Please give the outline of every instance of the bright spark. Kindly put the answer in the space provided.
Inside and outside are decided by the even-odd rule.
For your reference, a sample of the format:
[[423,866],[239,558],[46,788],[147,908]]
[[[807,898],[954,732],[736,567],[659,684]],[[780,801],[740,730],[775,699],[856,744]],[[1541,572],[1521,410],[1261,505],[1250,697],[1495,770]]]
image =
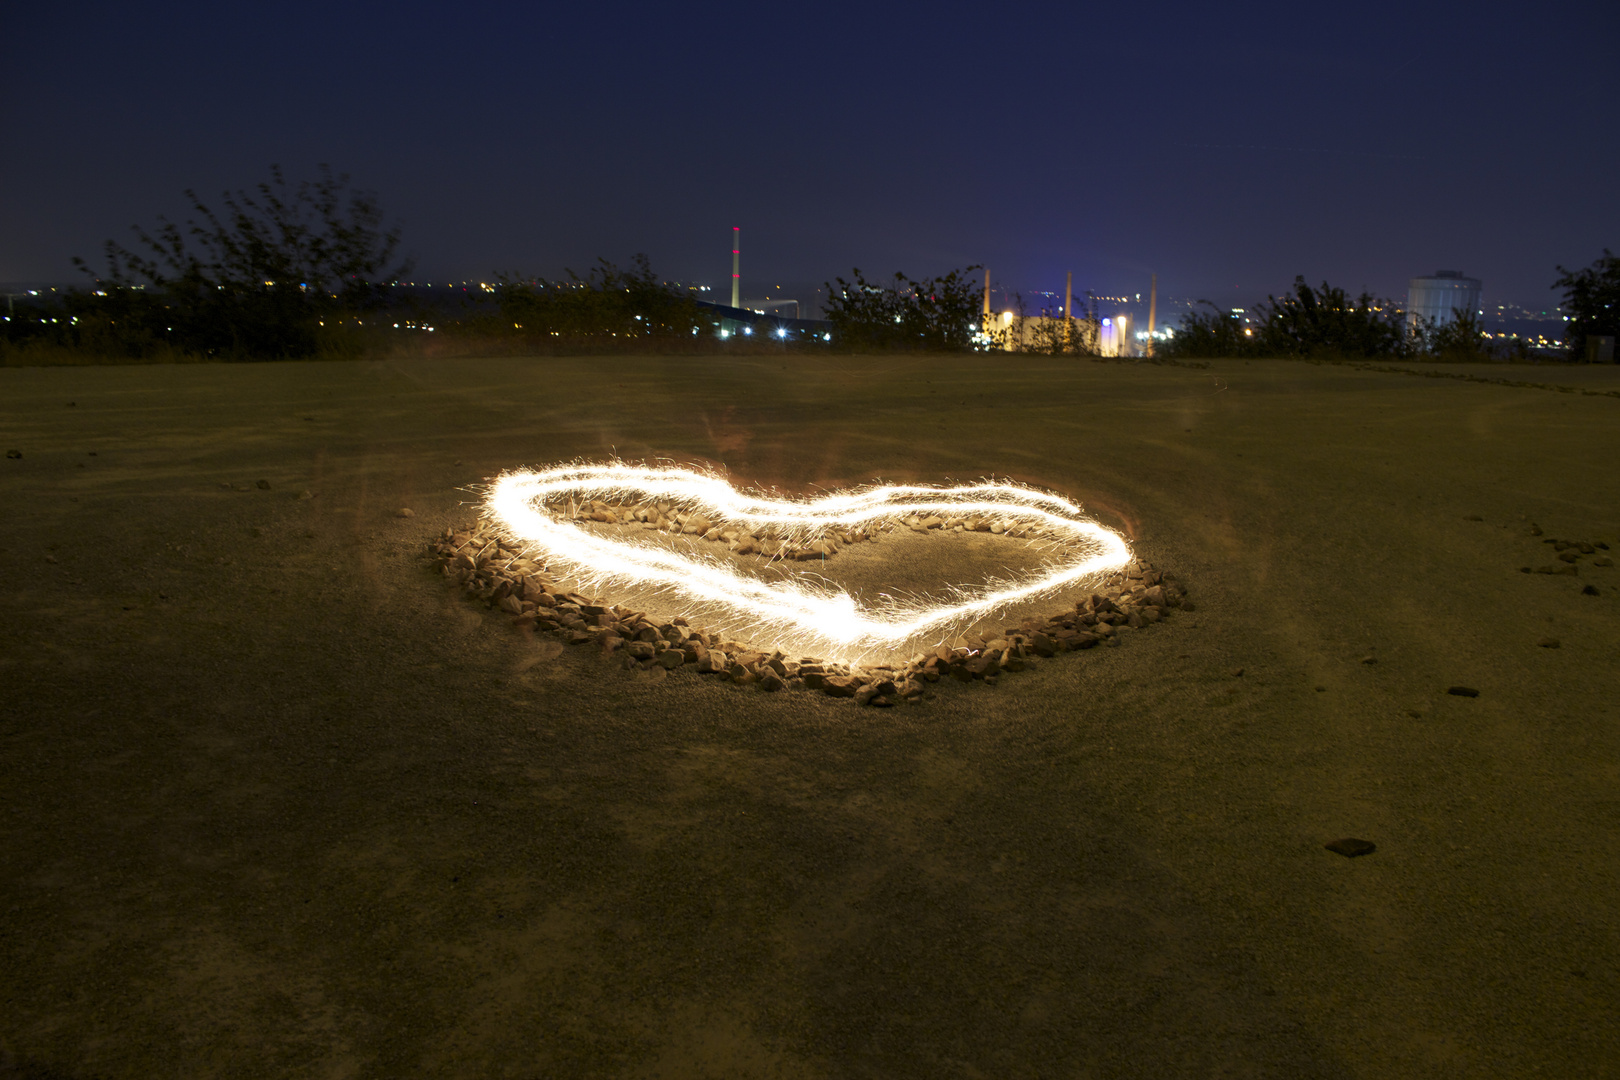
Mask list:
[[[969,625],[1009,607],[1085,583],[1129,564],[1132,552],[1120,535],[1084,517],[1080,507],[1056,495],[1009,483],[986,483],[950,488],[884,485],[803,501],[775,500],[739,492],[721,477],[684,468],[614,465],[573,465],[504,474],[492,483],[485,502],[488,514],[512,536],[533,546],[557,571],[597,588],[647,588],[665,592],[712,621],[768,634],[777,648],[834,659],[851,660],[942,640],[955,628]],[[592,499],[611,503],[664,501],[701,514],[714,525],[752,532],[765,527],[800,545],[830,531],[860,528],[900,516],[987,517],[1039,528],[1058,541],[1046,550],[1050,561],[1041,571],[1013,580],[952,588],[950,601],[934,604],[895,601],[864,609],[852,595],[829,585],[792,581],[766,582],[739,572],[711,558],[697,558],[650,543],[615,539],[583,527],[547,507]]]

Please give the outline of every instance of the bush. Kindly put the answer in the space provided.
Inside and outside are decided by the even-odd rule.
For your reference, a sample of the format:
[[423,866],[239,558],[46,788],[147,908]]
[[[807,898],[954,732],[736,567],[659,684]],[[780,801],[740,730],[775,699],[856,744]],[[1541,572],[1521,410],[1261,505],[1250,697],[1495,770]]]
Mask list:
[[1208,301],[1200,301],[1212,310],[1187,314],[1171,339],[1156,349],[1158,355],[1172,357],[1215,356],[1257,356],[1280,357],[1319,356],[1400,357],[1412,355],[1419,345],[1407,333],[1404,312],[1393,301],[1379,299],[1366,292],[1352,299],[1343,289],[1324,283],[1317,289],[1308,285],[1303,277],[1296,277],[1293,291],[1280,297],[1272,296],[1252,310],[1249,334],[1235,314],[1224,312]]
[[691,294],[659,281],[644,254],[636,254],[631,270],[621,270],[604,259],[583,278],[568,269],[566,281],[551,281],[540,278],[521,279],[503,276],[495,294],[500,317],[485,329],[505,334],[508,330],[523,331],[525,336],[551,336],[564,339],[616,338],[630,340],[652,338],[692,338],[709,325]]
[[1255,341],[1246,335],[1238,315],[1220,308],[1207,299],[1198,302],[1209,308],[1207,312],[1195,310],[1185,315],[1175,333],[1167,340],[1155,345],[1155,355],[1165,358],[1212,357],[1233,357],[1257,354]]
[[883,286],[867,281],[858,268],[853,270],[853,284],[840,277],[826,285],[829,295],[824,317],[830,322],[834,345],[843,349],[867,351],[953,351],[972,349],[980,318],[979,295],[971,275],[981,267],[971,266],[934,278],[914,280],[896,271],[893,282]]
[[135,226],[138,251],[109,240],[105,246],[107,274],[98,277],[81,258],[73,262],[97,281],[97,288],[72,293],[65,303],[79,329],[78,347],[139,359],[165,348],[222,359],[265,359],[311,356],[322,350],[326,326],[377,308],[383,301],[382,283],[410,272],[409,262],[391,266],[401,238],[397,229],[382,231],[383,214],[373,193],[348,190],[349,176],[335,176],[324,164],[317,179],[290,186],[278,166],[271,166],[271,180],[248,192],[225,193],[219,215],[188,190],[194,216],[182,226],[164,219],[153,233]]

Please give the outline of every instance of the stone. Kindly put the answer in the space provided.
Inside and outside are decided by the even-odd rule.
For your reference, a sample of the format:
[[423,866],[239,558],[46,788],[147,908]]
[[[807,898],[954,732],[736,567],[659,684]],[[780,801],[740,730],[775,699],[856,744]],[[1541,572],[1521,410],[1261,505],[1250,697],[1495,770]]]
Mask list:
[[1556,649],[1561,647],[1561,643],[1559,639],[1551,637],[1540,637],[1536,643],[1539,647],[1551,649]]
[[314,497],[313,493],[309,490],[306,489],[299,492],[296,498],[300,501],[312,500]]
[[980,679],[992,677],[998,674],[1001,669],[999,660],[990,655],[981,654],[968,660],[965,665],[965,669],[971,677]]
[[408,507],[401,507],[395,514],[396,518],[407,519],[415,516],[414,511]]
[[685,653],[678,649],[670,648],[657,655],[656,662],[667,670],[673,670],[681,666],[685,661]]
[[1595,596],[1600,595],[1600,591],[1595,585],[1587,584],[1581,589],[1581,594],[1584,595]]
[[271,490],[271,485],[269,481],[265,479],[261,479],[256,482],[255,486],[260,490]]
[[1370,841],[1356,838],[1342,838],[1330,842],[1324,845],[1327,850],[1340,854],[1348,858],[1353,858],[1373,853],[1376,849],[1376,844]]
[[1557,556],[1560,561],[1573,564],[1578,560],[1580,556],[1579,552],[1571,550],[1567,550],[1562,552]]
[[7,459],[17,460],[22,458],[22,452],[17,449],[8,449],[6,452]]
[[1472,698],[1479,696],[1479,692],[1477,689],[1461,685],[1453,685],[1447,689],[1448,695]]
[[627,642],[624,647],[628,655],[639,660],[648,660],[653,658],[655,654],[654,647],[649,642],[637,640]]
[[854,697],[860,688],[860,681],[852,676],[828,676],[824,678],[823,692],[830,696],[837,697]]
[[759,681],[761,689],[766,692],[775,692],[785,688],[786,682],[784,678],[774,671],[767,669],[760,677]]

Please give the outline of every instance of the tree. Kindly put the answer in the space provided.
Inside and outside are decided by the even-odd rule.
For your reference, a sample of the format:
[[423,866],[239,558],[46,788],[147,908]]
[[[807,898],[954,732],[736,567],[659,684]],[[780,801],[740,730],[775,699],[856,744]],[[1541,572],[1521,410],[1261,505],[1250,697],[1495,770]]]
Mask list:
[[1570,349],[1572,358],[1585,360],[1588,337],[1601,335],[1620,336],[1620,257],[1605,248],[1603,254],[1591,266],[1578,271],[1571,271],[1561,266],[1556,268],[1562,276],[1551,287],[1563,290],[1562,309],[1569,320],[1565,329],[1565,339]]
[[271,179],[248,191],[224,192],[218,214],[189,189],[185,192],[195,216],[181,225],[163,218],[154,232],[135,226],[136,251],[110,240],[106,244],[107,275],[100,277],[80,258],[73,261],[102,286],[90,295],[143,289],[157,295],[145,303],[143,319],[162,323],[168,342],[187,351],[238,358],[304,357],[317,351],[321,323],[379,305],[384,284],[410,272],[410,261],[393,265],[400,241],[399,228],[383,229],[383,215],[374,192],[349,189],[349,177],[321,164],[317,179],[289,185],[279,166],[271,165]]
[[913,351],[958,351],[972,347],[980,316],[977,290],[971,276],[981,267],[971,266],[934,278],[914,280],[896,271],[893,282],[883,286],[867,281],[858,268],[853,270],[853,284],[840,277],[826,285],[829,297],[824,310],[835,341],[841,348]]

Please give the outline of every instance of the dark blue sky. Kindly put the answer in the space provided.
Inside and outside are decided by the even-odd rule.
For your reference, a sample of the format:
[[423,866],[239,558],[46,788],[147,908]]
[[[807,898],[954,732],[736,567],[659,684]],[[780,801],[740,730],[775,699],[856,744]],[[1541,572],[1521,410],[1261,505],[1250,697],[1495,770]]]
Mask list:
[[1620,155],[1612,57],[1620,26],[1617,4],[844,4],[326,4],[13,5],[0,29],[0,83],[9,138],[0,177],[0,280],[71,280],[70,255],[96,256],[103,240],[185,208],[179,192],[252,185],[277,161],[298,177],[327,161],[380,193],[426,278],[486,278],[503,269],[545,274],[646,250],[661,274],[726,285],[729,226],[743,225],[747,280],[819,281],[850,268],[921,275],[979,262],[1015,288],[1058,288],[1071,268],[1079,291],[1142,291],[1154,269],[1168,294],[1244,298],[1286,287],[1295,274],[1404,297],[1406,278],[1446,267],[1484,278],[1487,300],[1546,301],[1556,264],[1584,265],[1620,242]]

